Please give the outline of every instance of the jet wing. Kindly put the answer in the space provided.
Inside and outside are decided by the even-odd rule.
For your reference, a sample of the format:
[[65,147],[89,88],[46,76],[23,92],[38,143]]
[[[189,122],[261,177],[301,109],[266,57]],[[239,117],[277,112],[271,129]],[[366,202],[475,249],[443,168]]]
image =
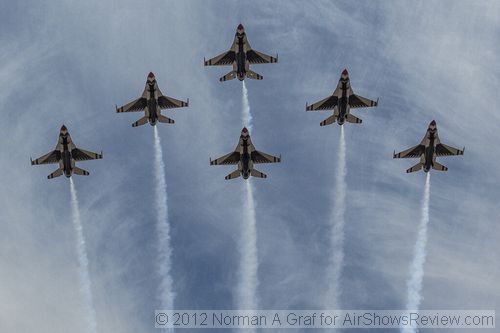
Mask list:
[[326,98],[311,105],[306,105],[306,111],[313,111],[330,110],[334,108],[337,104],[338,100],[338,96],[333,95]]
[[255,150],[251,152],[251,158],[254,163],[278,163],[281,161],[281,157],[277,157]]
[[33,165],[48,164],[53,164],[58,163],[61,157],[61,155],[60,151],[56,150],[53,151],[48,153],[36,159],[31,161],[32,166]]
[[158,97],[158,104],[161,109],[166,109],[183,107],[187,107],[190,101],[186,102],[182,101],[174,98],[162,95]]
[[464,149],[462,150],[443,144],[440,143],[436,145],[435,150],[436,156],[450,156],[463,155],[464,153]]
[[76,161],[81,161],[98,159],[102,159],[102,153],[100,154],[84,150],[82,149],[76,148],[71,151],[72,158]]
[[257,51],[251,49],[246,52],[246,57],[250,64],[257,64],[274,63],[278,62],[278,58],[273,57]]
[[240,153],[236,151],[235,151],[214,160],[210,160],[210,165],[232,165],[237,164],[240,160]]
[[134,112],[143,111],[147,106],[147,100],[145,97],[141,97],[121,107],[115,109],[117,113],[128,112]]
[[368,107],[377,106],[378,104],[378,100],[376,101],[371,100],[367,98],[354,94],[353,94],[349,96],[349,104],[351,108],[355,108]]
[[399,153],[394,153],[393,158],[417,158],[421,156],[424,152],[425,150],[425,146],[420,144],[418,145],[410,148]]
[[213,58],[204,61],[204,65],[207,66],[220,66],[231,65],[235,60],[235,52],[232,50],[225,52]]

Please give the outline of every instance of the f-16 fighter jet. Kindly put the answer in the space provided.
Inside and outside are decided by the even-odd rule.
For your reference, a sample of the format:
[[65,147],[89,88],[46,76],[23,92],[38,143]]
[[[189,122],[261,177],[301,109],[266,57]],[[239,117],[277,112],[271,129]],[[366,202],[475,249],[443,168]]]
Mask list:
[[102,151],[100,154],[77,148],[73,142],[65,126],[63,125],[60,130],[59,138],[55,150],[34,160],[30,160],[32,165],[49,164],[59,164],[59,168],[46,178],[50,179],[61,176],[64,172],[65,176],[69,178],[73,174],[89,176],[89,172],[80,168],[76,167],[75,162],[80,161],[99,159],[102,159]]
[[225,179],[227,180],[239,177],[241,175],[244,179],[248,179],[251,176],[261,178],[267,178],[267,175],[255,169],[254,168],[254,164],[261,163],[278,163],[281,161],[281,157],[276,157],[256,150],[250,138],[248,130],[244,127],[241,132],[239,141],[234,151],[215,160],[210,160],[210,165],[238,165],[238,169],[226,176]]
[[374,101],[355,94],[352,89],[350,83],[348,71],[344,69],[341,75],[338,85],[332,95],[311,105],[306,105],[306,111],[314,111],[333,110],[333,115],[322,121],[319,126],[329,125],[336,122],[340,125],[343,125],[345,121],[358,124],[363,121],[350,113],[350,109],[355,108],[378,106],[378,100]]
[[132,127],[142,126],[148,122],[153,126],[158,122],[173,124],[174,120],[162,115],[160,110],[173,108],[186,107],[189,105],[189,99],[185,102],[163,95],[158,86],[154,75],[151,71],[148,76],[144,91],[141,97],[121,107],[116,107],[116,112],[120,113],[125,112],[145,112],[145,116],[132,124]]
[[278,62],[278,56],[274,57],[265,54],[252,49],[248,41],[243,25],[239,24],[236,31],[234,41],[229,51],[223,53],[211,59],[207,60],[204,59],[204,66],[221,66],[232,65],[233,70],[219,79],[221,82],[238,78],[241,82],[247,77],[253,79],[260,80],[264,77],[248,69],[250,64],[257,64],[274,63]]
[[437,131],[436,122],[433,120],[429,125],[426,134],[419,145],[410,148],[397,154],[394,152],[393,158],[420,158],[420,162],[405,171],[408,173],[418,171],[423,168],[425,172],[428,172],[431,168],[440,171],[447,171],[448,168],[436,162],[436,157],[445,156],[450,156],[463,155],[464,153],[465,147],[461,150],[446,145],[441,143]]

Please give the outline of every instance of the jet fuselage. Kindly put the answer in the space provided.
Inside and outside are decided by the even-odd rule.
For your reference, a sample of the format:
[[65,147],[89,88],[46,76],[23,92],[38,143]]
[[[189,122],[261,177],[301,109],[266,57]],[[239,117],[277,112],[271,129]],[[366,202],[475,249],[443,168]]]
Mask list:
[[338,99],[337,107],[339,113],[337,121],[339,125],[343,125],[345,123],[346,117],[349,112],[349,97],[348,93],[350,89],[349,79],[347,78],[341,78],[339,83],[340,83],[341,96]]
[[147,100],[148,116],[148,120],[151,126],[157,125],[156,124],[158,119],[157,110],[157,102],[155,94],[156,89],[155,88],[155,81],[151,82],[148,82],[148,91],[149,97]]
[[250,175],[251,167],[251,158],[248,147],[248,142],[246,138],[242,138],[242,153],[240,156],[241,166],[241,170],[242,176],[244,179],[248,179]]
[[245,42],[245,35],[243,34],[236,33],[237,43],[238,47],[238,51],[236,54],[236,70],[237,76],[240,81],[244,81],[246,74],[246,53],[244,48]]
[[63,171],[64,175],[68,178],[71,177],[72,173],[72,157],[70,149],[69,151],[69,146],[68,135],[61,134],[62,143],[62,149],[60,163],[60,167]]
[[432,167],[434,159],[435,159],[435,136],[436,130],[429,129],[428,132],[428,139],[429,141],[427,146],[425,147],[423,168],[424,172],[429,172]]

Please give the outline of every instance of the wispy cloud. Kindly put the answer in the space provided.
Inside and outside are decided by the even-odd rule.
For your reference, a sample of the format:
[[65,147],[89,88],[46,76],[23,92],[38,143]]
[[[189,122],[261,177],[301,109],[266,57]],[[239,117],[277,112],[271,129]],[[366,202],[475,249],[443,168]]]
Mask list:
[[271,54],[279,53],[279,64],[254,68],[265,77],[261,82],[247,81],[253,118],[252,140],[263,150],[284,155],[282,164],[265,167],[270,178],[253,184],[258,204],[257,254],[259,259],[259,305],[263,308],[321,307],[329,241],[331,184],[335,184],[338,126],[318,127],[324,116],[304,112],[304,105],[332,91],[342,69],[348,67],[354,91],[371,98],[381,97],[378,108],[354,111],[364,124],[346,128],[348,180],[341,305],[351,308],[405,308],[407,268],[412,259],[413,244],[406,239],[419,231],[414,219],[418,212],[424,175],[404,175],[405,161],[391,161],[391,151],[418,143],[429,121],[436,118],[442,142],[467,148],[464,157],[445,160],[450,170],[433,178],[426,273],[421,307],[497,307],[500,302],[498,240],[498,134],[500,119],[492,106],[499,104],[498,2],[492,1],[461,2],[449,1],[395,1],[362,3],[321,1],[259,1],[248,3],[209,1],[202,6],[194,1],[156,2],[154,7],[135,2],[9,2],[2,10],[2,40],[7,40],[0,54],[0,104],[3,111],[0,169],[0,254],[1,297],[0,331],[78,332],[80,319],[77,263],[75,257],[68,193],[65,179],[49,182],[45,178],[49,168],[29,166],[29,155],[41,154],[55,145],[57,130],[64,121],[78,146],[105,152],[103,161],[87,162],[91,177],[73,179],[78,187],[99,328],[105,331],[136,332],[150,329],[158,282],[154,274],[155,246],[154,175],[150,164],[154,161],[151,127],[131,129],[132,116],[116,116],[113,106],[139,96],[147,73],[154,70],[163,93],[190,100],[190,107],[170,114],[177,124],[160,128],[168,181],[174,289],[178,308],[232,308],[237,276],[241,210],[241,183],[223,182],[226,170],[208,167],[208,157],[231,149],[241,129],[240,82],[217,82],[224,70],[203,68],[202,59],[229,49],[237,23],[244,23],[252,48]]

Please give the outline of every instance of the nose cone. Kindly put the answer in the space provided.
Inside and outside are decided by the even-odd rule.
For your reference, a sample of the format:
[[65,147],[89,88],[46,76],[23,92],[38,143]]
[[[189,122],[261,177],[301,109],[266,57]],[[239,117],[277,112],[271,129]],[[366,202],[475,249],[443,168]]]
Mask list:
[[237,28],[238,31],[243,31],[244,29],[243,25],[240,23]]
[[429,125],[430,128],[435,128],[436,127],[436,123],[434,119]]
[[65,133],[66,131],[67,133],[67,129],[65,125],[62,125],[61,129],[60,130],[60,131]]
[[342,72],[342,76],[348,76],[348,72],[347,69],[344,69]]
[[245,127],[244,127],[241,132],[242,135],[244,136],[248,136],[249,134],[248,129]]
[[148,75],[148,80],[152,80],[156,77],[155,76],[151,71]]

